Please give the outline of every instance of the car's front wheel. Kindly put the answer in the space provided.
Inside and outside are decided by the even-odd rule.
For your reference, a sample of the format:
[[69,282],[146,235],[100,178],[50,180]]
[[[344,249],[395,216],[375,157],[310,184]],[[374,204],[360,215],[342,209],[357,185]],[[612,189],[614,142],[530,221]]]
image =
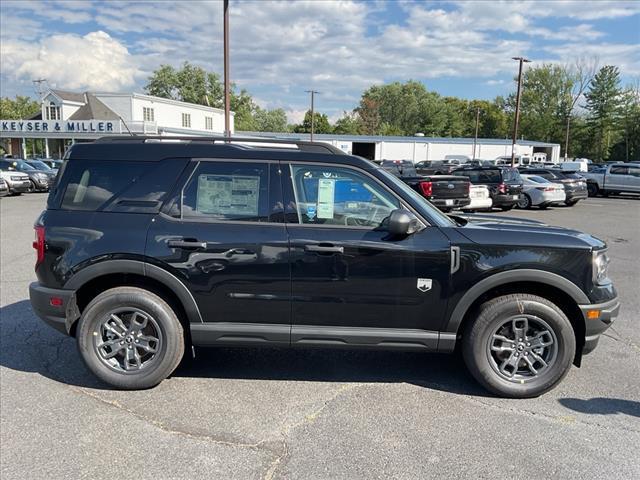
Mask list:
[[530,209],[532,204],[531,198],[526,194],[522,194],[519,199],[517,205],[518,208],[523,209]]
[[462,346],[465,363],[476,380],[488,390],[500,396],[515,398],[526,398],[538,396],[554,388],[569,371],[575,354],[576,344],[572,325],[559,307],[545,298],[529,294],[512,294],[491,299],[480,306],[477,317],[464,332]]
[[125,389],[141,389],[153,387],[170,375],[178,365],[184,353],[184,335],[182,326],[172,308],[162,298],[147,290],[134,287],[117,287],[101,293],[91,301],[82,314],[77,330],[77,341],[80,353],[87,366],[97,377],[116,388]]

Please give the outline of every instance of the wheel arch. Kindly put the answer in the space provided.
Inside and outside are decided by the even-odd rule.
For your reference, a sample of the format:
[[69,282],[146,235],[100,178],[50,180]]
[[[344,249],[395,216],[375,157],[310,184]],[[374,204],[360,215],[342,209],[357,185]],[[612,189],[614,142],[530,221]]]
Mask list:
[[[135,286],[148,289],[160,295],[174,307],[187,328],[189,323],[202,323],[202,318],[198,307],[191,293],[180,279],[171,273],[155,265],[135,260],[118,259],[104,261],[87,267],[79,271],[64,285],[65,289],[74,290],[79,314],[95,296],[103,291],[116,286]],[[72,327],[72,335],[77,322]]]
[[576,356],[573,362],[579,367],[585,340],[585,320],[578,305],[591,303],[587,296],[579,287],[569,280],[559,275],[545,271],[529,269],[501,272],[493,275],[479,282],[469,289],[455,306],[443,331],[458,336],[462,335],[467,325],[474,320],[474,313],[481,304],[492,298],[513,293],[529,293],[538,295],[555,303],[565,314],[573,326],[576,339]]

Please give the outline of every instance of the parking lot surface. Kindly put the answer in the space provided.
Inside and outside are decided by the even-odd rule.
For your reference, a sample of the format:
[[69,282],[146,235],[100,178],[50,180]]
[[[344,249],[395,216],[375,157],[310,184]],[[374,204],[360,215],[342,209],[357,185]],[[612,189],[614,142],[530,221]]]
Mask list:
[[610,244],[611,272],[622,301],[621,315],[580,369],[574,367],[557,389],[533,400],[503,400],[488,395],[470,378],[458,356],[353,351],[246,349],[198,350],[196,360],[182,365],[173,376],[152,390],[132,392],[112,391],[99,382],[84,368],[73,341],[43,324],[32,312],[28,298],[28,283],[34,280],[33,222],[45,205],[46,193],[0,199],[1,242],[0,347],[0,477],[4,480],[30,478],[114,478],[118,476],[142,479],[201,478],[293,478],[443,478],[640,478],[640,198],[591,198],[571,208],[495,213],[502,216],[521,216],[590,232]]

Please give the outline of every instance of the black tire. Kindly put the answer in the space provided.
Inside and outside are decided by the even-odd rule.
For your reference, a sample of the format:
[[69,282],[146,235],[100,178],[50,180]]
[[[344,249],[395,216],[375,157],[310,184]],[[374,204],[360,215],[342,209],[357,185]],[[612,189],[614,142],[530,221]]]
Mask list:
[[579,200],[567,200],[569,201],[565,201],[565,205],[569,207],[571,207],[577,204]]
[[[575,354],[576,344],[572,325],[559,307],[545,298],[529,294],[511,294],[492,299],[482,304],[477,312],[477,317],[463,333],[462,348],[464,360],[470,372],[481,385],[491,392],[500,396],[512,398],[529,398],[538,396],[554,388],[569,372]],[[555,352],[552,358],[546,358],[548,367],[538,367],[539,373],[529,378],[523,375],[509,378],[499,372],[500,368],[494,356],[505,355],[513,356],[516,363],[516,373],[522,368],[527,368],[524,355],[532,355],[529,360],[534,358],[533,354],[523,352],[534,348],[524,346],[531,344],[514,341],[517,347],[496,353],[491,349],[495,338],[494,333],[503,324],[508,325],[525,315],[529,317],[527,325],[532,325],[540,321],[553,338],[551,345],[555,345]],[[537,356],[542,356],[544,351],[550,353],[553,346],[535,350]],[[525,342],[530,338],[525,336]]]
[[520,209],[529,209],[531,208],[532,202],[530,196],[526,194],[522,194],[516,206]]
[[[145,389],[155,386],[170,375],[178,365],[184,354],[185,338],[182,326],[175,313],[167,303],[154,293],[144,289],[133,287],[118,287],[106,291],[95,297],[84,310],[77,329],[77,342],[80,353],[89,370],[104,382],[118,389]],[[106,360],[99,354],[100,346],[95,344],[100,341],[104,323],[114,311],[126,311],[128,308],[151,318],[153,331],[158,330],[157,337],[159,341],[155,344],[156,352],[148,354],[143,351],[143,355],[151,355],[150,359],[144,361],[141,366],[133,371],[125,371],[120,367],[107,364],[111,362],[118,363],[120,353],[111,360]],[[126,348],[117,346],[124,355],[128,357]],[[134,346],[134,350],[139,354],[141,346]],[[130,339],[127,340],[130,350],[132,344]],[[136,338],[135,333],[126,336]],[[142,339],[149,338],[146,332]],[[116,313],[123,316],[127,314]],[[131,327],[131,333],[135,328]],[[124,342],[118,342],[121,346]]]
[[549,204],[547,203],[542,203],[538,205],[538,207],[540,210],[544,210],[548,208],[549,206]]
[[508,206],[504,206],[500,207],[502,211],[509,211],[513,209],[514,207],[514,205],[510,205]]
[[587,186],[588,196],[590,197],[594,197],[598,195],[599,191],[598,185],[594,183],[588,181]]
[[37,191],[36,186],[34,182],[30,180],[29,181],[29,187],[27,191],[27,193],[33,193]]

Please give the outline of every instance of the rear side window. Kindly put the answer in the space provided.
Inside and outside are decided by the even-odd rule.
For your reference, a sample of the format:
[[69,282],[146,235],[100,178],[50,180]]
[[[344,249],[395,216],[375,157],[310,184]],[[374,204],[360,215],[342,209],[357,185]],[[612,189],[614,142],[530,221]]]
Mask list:
[[270,191],[269,163],[229,162],[201,162],[196,168],[193,174],[183,190],[181,212],[184,219],[228,221],[269,222],[281,221],[277,216],[281,216],[282,205],[270,205],[270,197],[274,196]]
[[67,161],[58,188],[63,190],[54,194],[62,194],[61,208],[69,210],[127,212],[136,213],[150,213],[158,211],[163,201],[187,163],[187,159],[169,159],[162,161],[154,162],[79,160]]

